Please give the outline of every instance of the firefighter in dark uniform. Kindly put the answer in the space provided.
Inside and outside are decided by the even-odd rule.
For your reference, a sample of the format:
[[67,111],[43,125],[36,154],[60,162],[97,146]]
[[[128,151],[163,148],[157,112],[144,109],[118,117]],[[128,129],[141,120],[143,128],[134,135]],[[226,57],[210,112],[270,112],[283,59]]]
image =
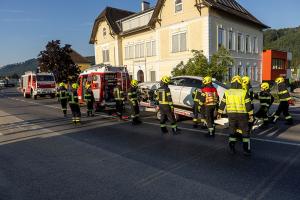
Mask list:
[[77,83],[73,83],[72,86],[72,90],[69,94],[69,96],[68,101],[69,99],[69,105],[71,109],[72,113],[72,122],[75,124],[80,124],[81,122],[81,114],[80,107],[79,103],[77,89],[78,91],[79,85]]
[[128,97],[129,103],[131,107],[131,112],[132,124],[135,125],[140,124],[141,122],[139,117],[140,109],[139,111],[138,96],[138,81],[136,80],[132,80],[131,83],[131,87],[128,93]]
[[270,88],[269,83],[265,82],[261,84],[261,90],[258,95],[255,95],[255,99],[256,97],[260,102],[260,106],[259,110],[255,113],[255,120],[261,120],[263,121],[263,125],[267,125],[269,122],[268,112],[271,106],[274,101],[274,97],[272,96],[270,92]]
[[248,94],[251,100],[252,102],[254,98],[254,96],[253,89],[251,84],[250,82],[250,78],[247,76],[243,76],[242,79],[242,88],[247,91]]
[[156,94],[156,100],[158,101],[159,105],[161,116],[160,122],[161,130],[163,134],[168,133],[166,122],[168,119],[171,123],[172,131],[174,135],[176,135],[180,133],[180,132],[177,126],[176,120],[174,114],[174,108],[170,90],[168,86],[171,80],[169,76],[163,76],[161,80],[160,87],[157,89]]
[[117,116],[121,119],[123,118],[124,102],[125,98],[124,97],[124,93],[122,89],[121,84],[118,82],[116,87],[114,88],[113,92],[114,98],[116,105],[116,112]]
[[250,144],[250,132],[248,124],[249,120],[253,121],[253,106],[250,98],[246,90],[242,90],[242,80],[240,76],[234,76],[231,81],[231,88],[225,92],[218,111],[218,118],[220,118],[225,109],[226,109],[229,120],[229,127],[231,133],[229,137],[229,145],[231,153],[235,153],[235,144],[237,140],[241,137],[243,143],[244,155],[248,156],[251,155]]
[[86,100],[87,110],[87,116],[89,117],[91,117],[89,116],[94,117],[94,102],[95,102],[93,93],[90,83],[87,83],[86,86],[86,90],[84,96],[85,102]]
[[193,109],[193,127],[196,128],[198,127],[199,117],[201,118],[201,122],[203,122],[202,116],[203,117],[201,114],[201,107],[199,103],[201,95],[201,90],[200,88],[196,88],[193,92],[192,94],[193,102],[194,102]]
[[288,125],[292,125],[293,124],[293,120],[291,115],[289,113],[289,101],[291,101],[291,97],[285,83],[285,81],[283,77],[278,77],[275,81],[277,85],[278,89],[278,98],[279,96],[280,103],[276,112],[273,118],[273,122],[276,123],[279,118],[282,112],[285,117],[286,122]]
[[64,116],[65,117],[67,116],[67,112],[68,96],[68,91],[66,87],[65,83],[61,82],[59,85],[58,91],[57,92],[57,96],[60,102],[61,106]]
[[204,86],[201,90],[201,94],[200,103],[201,105],[202,103],[205,114],[205,118],[207,125],[208,129],[208,133],[207,136],[213,137],[215,134],[214,113],[219,102],[219,97],[216,89],[212,84],[212,78],[209,76],[208,76],[203,79],[203,82]]

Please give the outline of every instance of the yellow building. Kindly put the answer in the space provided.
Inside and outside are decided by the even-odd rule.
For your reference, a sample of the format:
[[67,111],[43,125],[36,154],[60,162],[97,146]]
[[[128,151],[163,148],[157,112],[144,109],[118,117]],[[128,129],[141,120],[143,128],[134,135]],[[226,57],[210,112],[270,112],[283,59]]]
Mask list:
[[104,63],[117,66],[122,65],[126,65],[132,78],[142,81],[157,81],[164,75],[170,75],[173,68],[182,61],[185,62],[192,57],[192,50],[202,50],[204,54],[208,59],[222,46],[228,49],[231,53],[235,61],[232,66],[228,66],[228,73],[229,77],[235,74],[248,75],[255,80],[261,80],[262,57],[263,43],[263,34],[262,29],[269,28],[252,15],[244,8],[234,0],[158,0],[155,6],[151,8],[148,2],[143,1],[141,5],[141,12],[137,13],[109,7],[104,10],[95,21],[90,40],[90,43],[94,45],[96,64]]
[[69,54],[73,62],[79,67],[81,71],[85,70],[85,69],[90,67],[91,66],[91,62],[86,58],[84,57],[80,54],[74,50],[72,48],[72,52]]

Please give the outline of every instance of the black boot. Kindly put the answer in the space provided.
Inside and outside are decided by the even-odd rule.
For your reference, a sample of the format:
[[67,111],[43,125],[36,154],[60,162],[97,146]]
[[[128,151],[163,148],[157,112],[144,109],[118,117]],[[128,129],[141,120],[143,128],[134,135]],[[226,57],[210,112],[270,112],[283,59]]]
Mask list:
[[198,124],[193,124],[193,128],[196,128],[194,129],[198,128]]
[[285,124],[288,125],[293,125],[293,119],[288,119]]
[[181,130],[177,127],[173,128],[172,129],[173,135],[176,135],[181,134]]
[[161,131],[163,135],[164,134],[168,133],[167,127],[161,127]]
[[231,154],[235,154],[236,153],[235,146],[235,142],[231,141],[229,143],[229,149]]
[[250,144],[250,140],[249,142],[243,142],[243,147],[245,157],[246,156],[251,156]]

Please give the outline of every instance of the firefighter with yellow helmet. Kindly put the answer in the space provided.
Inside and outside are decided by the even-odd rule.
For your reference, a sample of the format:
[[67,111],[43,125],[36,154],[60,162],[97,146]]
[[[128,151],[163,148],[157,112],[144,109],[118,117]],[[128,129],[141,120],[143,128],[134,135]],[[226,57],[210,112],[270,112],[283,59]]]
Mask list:
[[168,130],[166,125],[166,121],[169,120],[171,123],[172,131],[174,135],[175,135],[179,134],[179,130],[177,126],[176,120],[174,114],[174,108],[170,90],[168,86],[171,81],[170,77],[168,76],[163,76],[161,80],[160,86],[156,91],[156,99],[159,105],[160,112],[161,114],[160,124],[162,133],[164,134],[168,133]]
[[269,83],[265,82],[260,85],[261,90],[257,96],[256,94],[256,98],[260,101],[260,106],[259,110],[255,113],[255,119],[257,120],[261,120],[263,121],[263,125],[267,125],[269,122],[268,112],[271,106],[274,101],[274,98],[270,92],[270,87]]
[[273,118],[273,122],[275,123],[279,118],[282,112],[285,117],[285,119],[288,125],[289,125],[293,124],[293,120],[291,115],[289,113],[289,102],[291,101],[291,97],[288,90],[283,77],[278,77],[275,81],[277,85],[278,89],[278,95],[280,102],[280,103],[276,112]]
[[138,101],[138,81],[136,80],[131,80],[130,86],[131,86],[128,93],[128,97],[129,103],[131,107],[131,113],[132,123],[133,125],[137,125],[141,123],[139,116],[140,113]]
[[95,101],[93,92],[91,87],[91,83],[89,82],[87,82],[85,88],[86,88],[84,96],[84,99],[86,103],[87,107],[87,116],[90,117],[94,117],[94,103]]
[[241,134],[243,145],[244,155],[251,156],[250,143],[250,132],[248,124],[248,120],[253,120],[253,106],[251,100],[247,91],[242,89],[242,78],[239,76],[234,76],[231,81],[231,85],[230,89],[225,92],[218,111],[218,118],[220,118],[222,113],[226,110],[229,120],[230,135],[229,138],[229,146],[231,153],[235,153],[235,144],[240,136]]
[[57,92],[57,96],[61,105],[61,107],[65,118],[67,116],[67,112],[68,96],[68,91],[66,86],[64,82],[61,82],[59,85],[58,91]]
[[214,112],[219,103],[219,97],[217,91],[217,89],[213,86],[212,82],[212,78],[210,76],[206,76],[203,80],[204,87],[201,90],[200,105],[203,107],[205,115],[204,114],[205,118],[207,124],[208,132],[207,136],[213,137],[215,134],[214,114]]
[[251,100],[253,101],[254,96],[253,89],[251,83],[250,77],[246,76],[243,76],[242,79],[242,88],[248,92],[246,93],[248,93]]
[[72,89],[70,93],[69,94],[68,102],[72,112],[72,120],[73,124],[80,124],[81,122],[81,114],[79,102],[78,95],[77,91],[79,87],[78,83],[73,83],[72,85]]

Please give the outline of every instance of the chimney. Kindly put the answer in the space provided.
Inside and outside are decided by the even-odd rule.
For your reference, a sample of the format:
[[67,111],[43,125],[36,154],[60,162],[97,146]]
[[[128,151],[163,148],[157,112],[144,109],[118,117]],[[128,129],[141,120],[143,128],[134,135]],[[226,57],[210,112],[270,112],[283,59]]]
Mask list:
[[141,4],[141,11],[145,11],[149,9],[150,7],[150,3],[146,1],[142,1]]

